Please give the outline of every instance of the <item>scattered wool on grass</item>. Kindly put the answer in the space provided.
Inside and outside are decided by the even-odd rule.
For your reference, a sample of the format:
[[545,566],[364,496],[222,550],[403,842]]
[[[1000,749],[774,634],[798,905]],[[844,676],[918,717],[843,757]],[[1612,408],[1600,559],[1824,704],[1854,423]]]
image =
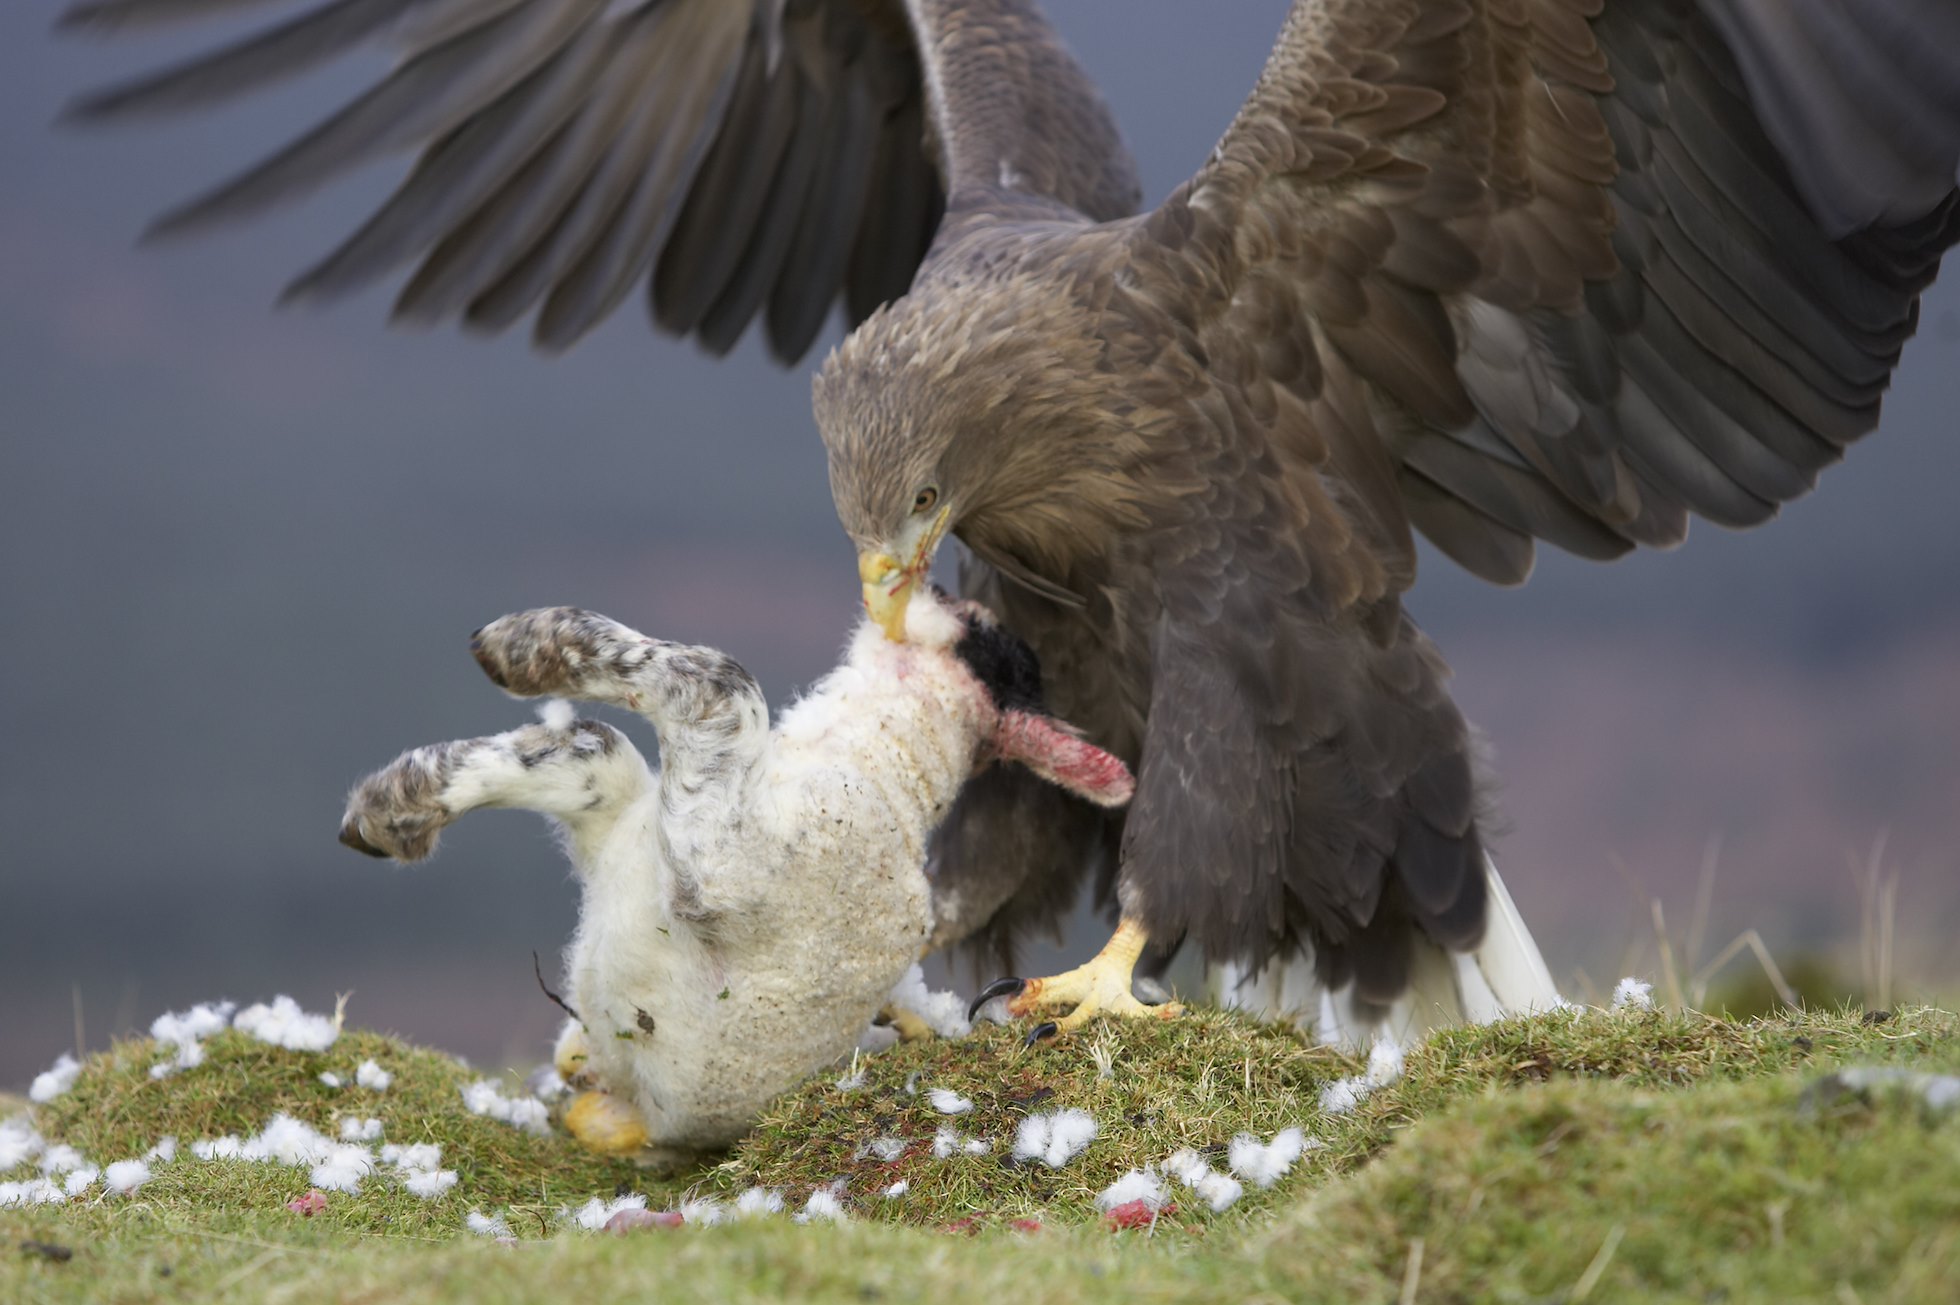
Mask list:
[[1096,1198],[1096,1207],[1104,1213],[1138,1201],[1152,1211],[1161,1210],[1168,1202],[1168,1192],[1153,1165],[1139,1169],[1132,1169],[1101,1192]]
[[1023,1119],[1018,1127],[1012,1155],[1018,1161],[1037,1160],[1058,1171],[1084,1150],[1099,1132],[1099,1125],[1095,1118],[1083,1110],[1071,1108],[1051,1113],[1033,1114]]
[[63,1187],[68,1197],[78,1197],[100,1176],[100,1170],[95,1165],[84,1165],[68,1172],[64,1178]]
[[167,1012],[153,1020],[150,1030],[153,1039],[176,1048],[175,1059],[150,1066],[150,1078],[159,1080],[179,1071],[197,1067],[203,1063],[206,1054],[201,1040],[214,1035],[228,1027],[235,1008],[234,1002],[199,1003],[182,1012]]
[[1172,1154],[1165,1162],[1165,1171],[1186,1185],[1215,1213],[1220,1213],[1234,1205],[1243,1196],[1244,1186],[1238,1179],[1216,1172],[1201,1154],[1192,1149],[1182,1149]]
[[340,1089],[345,1085],[339,1075],[331,1072],[323,1072],[318,1075],[319,1082],[332,1089]]
[[144,1160],[135,1159],[111,1163],[102,1174],[105,1190],[117,1195],[130,1195],[152,1179],[153,1175],[149,1166]]
[[549,1112],[544,1103],[533,1097],[507,1098],[491,1080],[478,1080],[460,1090],[464,1105],[472,1113],[495,1119],[527,1132],[543,1135],[549,1132]]
[[729,1216],[726,1206],[714,1198],[685,1199],[680,1206],[680,1212],[687,1223],[703,1226],[712,1226],[725,1222]]
[[561,1210],[561,1217],[582,1229],[595,1232],[602,1230],[613,1215],[625,1210],[645,1210],[647,1204],[645,1195],[629,1194],[609,1200],[594,1197],[576,1211]]
[[971,1033],[972,1027],[966,1015],[966,1003],[957,992],[949,991],[933,991],[926,984],[922,967],[914,963],[890,992],[889,1001],[893,1006],[916,1014],[940,1037],[950,1039],[965,1038]]
[[246,1159],[243,1141],[236,1135],[225,1135],[219,1138],[194,1141],[191,1145],[192,1156],[202,1160]]
[[931,1153],[937,1158],[945,1159],[961,1153],[972,1156],[987,1155],[991,1150],[991,1142],[982,1138],[966,1139],[951,1127],[941,1127],[936,1134]]
[[78,1149],[68,1144],[53,1144],[45,1147],[39,1161],[39,1167],[43,1174],[52,1176],[66,1173],[85,1167],[87,1162]]
[[1402,1076],[1405,1060],[1405,1050],[1390,1038],[1378,1038],[1371,1050],[1367,1069],[1363,1075],[1342,1078],[1329,1083],[1321,1092],[1318,1103],[1325,1114],[1342,1114],[1352,1109],[1374,1091],[1397,1081]]
[[472,1210],[467,1214],[465,1223],[468,1231],[479,1236],[498,1238],[510,1238],[512,1234],[507,1222],[501,1214],[497,1215],[487,1216],[477,1210]]
[[1318,1148],[1323,1144],[1317,1139],[1308,1138],[1299,1127],[1283,1129],[1275,1135],[1270,1143],[1263,1143],[1251,1133],[1241,1133],[1231,1141],[1228,1152],[1228,1164],[1232,1173],[1242,1180],[1262,1189],[1269,1188],[1288,1172],[1305,1151]]
[[69,1090],[80,1075],[81,1064],[73,1055],[63,1053],[50,1068],[35,1077],[30,1085],[29,1097],[32,1102],[39,1104],[51,1101]]
[[849,1217],[834,1186],[813,1191],[807,1201],[803,1211],[793,1217],[796,1223],[809,1223],[820,1220],[838,1223],[848,1222]]
[[972,1100],[961,1095],[957,1091],[946,1088],[933,1088],[928,1093],[928,1098],[933,1108],[941,1114],[954,1115],[969,1113],[975,1108]]
[[310,1171],[310,1180],[315,1187],[349,1193],[356,1192],[362,1180],[372,1173],[375,1166],[373,1154],[368,1148],[351,1144],[331,1144],[332,1148],[326,1157],[313,1165]]
[[899,1180],[889,1185],[882,1193],[883,1197],[888,1200],[900,1198],[909,1190],[909,1182],[905,1180]]
[[382,1121],[378,1118],[343,1117],[339,1125],[339,1135],[342,1140],[350,1142],[375,1141],[380,1138],[382,1131]]
[[1652,985],[1630,976],[1621,979],[1615,987],[1612,998],[1612,1009],[1644,1011],[1653,1009]]
[[146,1162],[167,1163],[174,1161],[178,1150],[178,1142],[174,1136],[165,1136],[142,1157]]
[[0,1172],[4,1172],[40,1155],[46,1149],[46,1142],[32,1126],[24,1113],[0,1123]]
[[[363,1061],[356,1071],[356,1084],[362,1088],[377,1092],[386,1092],[393,1082],[393,1074],[379,1066],[377,1062],[371,1058]],[[554,1070],[553,1077],[557,1077]]]
[[61,1204],[68,1199],[61,1187],[46,1178],[37,1178],[21,1182],[0,1182],[0,1208],[20,1207],[47,1204]]
[[741,1193],[734,1203],[735,1217],[745,1218],[782,1212],[784,1202],[780,1191],[755,1185]]
[[413,1195],[424,1200],[434,1199],[456,1185],[459,1180],[458,1171],[445,1169],[433,1171],[417,1171],[404,1174],[401,1180],[402,1187]]
[[305,1012],[291,997],[281,994],[270,1004],[257,1003],[239,1012],[233,1020],[233,1027],[263,1042],[291,1050],[320,1052],[326,1050],[339,1038],[340,1026],[339,1018]]
[[905,1139],[896,1137],[882,1137],[860,1145],[854,1154],[854,1159],[860,1161],[870,1157],[882,1163],[891,1163],[897,1161],[905,1152],[910,1144]]

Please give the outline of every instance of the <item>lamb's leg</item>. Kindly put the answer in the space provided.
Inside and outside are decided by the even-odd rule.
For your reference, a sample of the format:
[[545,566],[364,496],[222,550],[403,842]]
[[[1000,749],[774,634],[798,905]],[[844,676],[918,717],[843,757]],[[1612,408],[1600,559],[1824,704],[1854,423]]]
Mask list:
[[649,719],[660,731],[662,774],[691,793],[719,781],[739,782],[766,747],[769,721],[766,701],[752,676],[737,662],[717,650],[652,639],[607,617],[573,608],[547,608],[504,616],[475,633],[471,647],[483,669],[499,686],[520,697],[556,695],[624,707]]
[[360,782],[351,794],[340,832],[340,842],[366,854],[411,863],[433,854],[441,829],[469,811],[481,808],[514,808],[540,811],[565,823],[576,843],[610,828],[622,808],[644,792],[651,779],[644,761],[624,735],[599,721],[579,720],[564,728],[531,725],[493,736],[444,743],[413,749]]

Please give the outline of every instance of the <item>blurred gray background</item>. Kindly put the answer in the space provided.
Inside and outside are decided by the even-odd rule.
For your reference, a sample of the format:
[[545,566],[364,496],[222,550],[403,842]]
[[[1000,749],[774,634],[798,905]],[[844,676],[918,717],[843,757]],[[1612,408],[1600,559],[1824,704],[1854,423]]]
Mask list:
[[[725,646],[781,701],[829,667],[857,608],[853,557],[834,520],[808,404],[808,367],[779,372],[752,339],[722,362],[651,333],[637,304],[565,358],[538,358],[523,341],[387,330],[385,292],[315,313],[271,308],[282,280],[354,227],[399,172],[378,168],[294,211],[195,243],[135,250],[145,218],[287,138],[383,65],[358,61],[231,111],[139,130],[80,133],[49,125],[69,95],[208,41],[209,27],[109,45],[49,35],[55,6],[32,0],[0,9],[0,942],[0,1086],[18,1086],[77,1039],[91,1047],[188,1001],[291,993],[315,1009],[351,989],[350,1017],[489,1062],[540,1057],[555,1018],[530,975],[533,948],[550,962],[574,920],[573,885],[536,817],[493,812],[457,826],[434,864],[410,871],[354,856],[332,838],[346,786],[408,745],[503,729],[527,717],[475,671],[465,636],[493,615],[547,602],[592,606],[662,636]],[[1651,895],[1682,922],[1714,845],[1713,943],[1750,924],[1785,958],[1856,942],[1860,900],[1849,866],[1881,836],[1900,883],[1902,971],[1935,986],[1952,978],[1960,904],[1960,537],[1950,503],[1960,479],[1960,284],[1930,294],[1879,432],[1778,523],[1744,536],[1701,525],[1680,551],[1599,567],[1548,553],[1522,591],[1484,587],[1430,554],[1411,607],[1458,667],[1457,695],[1493,742],[1508,820],[1498,862],[1558,974],[1610,982],[1646,938]],[[1250,86],[1286,5],[1243,3],[1048,1],[1054,16],[1117,107],[1154,202],[1202,159]]]

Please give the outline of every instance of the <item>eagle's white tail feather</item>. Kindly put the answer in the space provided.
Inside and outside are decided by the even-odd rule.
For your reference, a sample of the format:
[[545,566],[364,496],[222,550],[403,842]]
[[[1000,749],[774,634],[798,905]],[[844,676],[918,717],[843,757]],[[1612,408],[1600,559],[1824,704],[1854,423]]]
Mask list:
[[1505,1016],[1553,1009],[1563,1004],[1545,962],[1494,867],[1487,859],[1488,905],[1485,938],[1473,952],[1452,954],[1419,938],[1412,962],[1409,988],[1386,1011],[1357,1009],[1351,986],[1326,991],[1315,977],[1310,953],[1270,964],[1254,976],[1230,962],[1213,968],[1211,978],[1215,996],[1222,1005],[1295,1022],[1323,1043],[1361,1048],[1384,1036],[1404,1046],[1437,1028],[1466,1023],[1486,1023]]

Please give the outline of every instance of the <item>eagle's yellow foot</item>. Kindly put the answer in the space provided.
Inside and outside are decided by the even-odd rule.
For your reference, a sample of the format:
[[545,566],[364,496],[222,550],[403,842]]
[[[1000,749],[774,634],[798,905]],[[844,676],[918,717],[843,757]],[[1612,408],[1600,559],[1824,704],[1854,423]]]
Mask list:
[[587,1149],[607,1156],[635,1156],[648,1146],[649,1138],[648,1129],[635,1108],[621,1098],[599,1091],[586,1091],[578,1094],[566,1109],[563,1121],[568,1132]]
[[1025,1038],[1028,1044],[1075,1030],[1100,1014],[1125,1018],[1172,1018],[1182,1013],[1183,1007],[1174,1001],[1150,1006],[1138,1000],[1131,990],[1134,968],[1148,937],[1138,923],[1125,919],[1103,949],[1086,964],[1056,976],[1032,979],[1002,978],[981,991],[970,1006],[969,1019],[988,1001],[1008,995],[1007,1012],[1016,1018],[1037,1012],[1072,1007],[1061,1018],[1036,1025]]
[[898,1033],[901,1042],[913,1042],[929,1040],[935,1036],[932,1029],[923,1018],[911,1010],[894,1005],[886,1005],[880,1012],[880,1017]]

